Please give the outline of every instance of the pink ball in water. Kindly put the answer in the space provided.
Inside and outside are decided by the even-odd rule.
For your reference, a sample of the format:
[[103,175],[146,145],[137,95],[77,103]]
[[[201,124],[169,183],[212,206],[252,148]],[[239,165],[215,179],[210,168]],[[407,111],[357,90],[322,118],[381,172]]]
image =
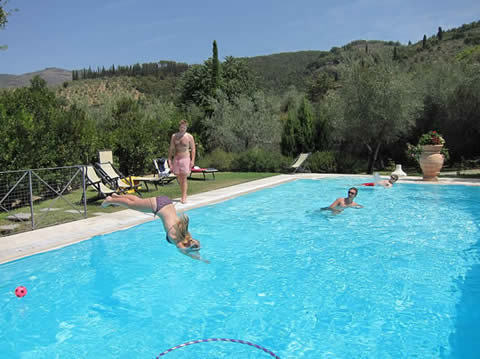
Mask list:
[[15,295],[20,298],[20,297],[24,297],[27,293],[27,288],[23,286],[20,286],[15,289]]

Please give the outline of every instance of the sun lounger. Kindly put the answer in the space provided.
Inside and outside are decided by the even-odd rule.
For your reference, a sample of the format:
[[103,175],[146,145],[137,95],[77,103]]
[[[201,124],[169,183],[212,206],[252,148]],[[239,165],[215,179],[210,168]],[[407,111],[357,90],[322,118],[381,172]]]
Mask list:
[[133,184],[135,185],[139,183],[139,182],[143,182],[148,192],[149,190],[148,184],[153,184],[156,190],[159,184],[163,186],[163,179],[161,178],[156,177],[138,176],[131,176],[130,178]]
[[[85,168],[85,173],[86,185],[92,187],[98,192],[98,196],[104,198],[114,193],[123,193],[120,191],[114,190],[104,184],[102,180],[98,175],[93,165],[86,165]],[[82,199],[83,202],[83,196]]]
[[173,174],[168,166],[168,161],[164,158],[155,158],[157,159],[153,159],[153,162],[156,173],[154,173],[154,177],[157,176],[161,180],[160,184],[163,185],[167,184],[176,179],[176,176]]
[[294,172],[292,173],[301,172],[307,172],[307,168],[308,168],[305,164],[308,158],[311,154],[312,153],[301,153],[294,161],[292,165],[288,168]]
[[96,168],[99,174],[103,180],[107,182],[117,190],[130,191],[134,191],[141,196],[141,194],[138,190],[139,184],[134,185],[130,178],[128,178],[125,176],[109,162],[104,163],[97,163]]
[[202,173],[203,175],[203,179],[206,180],[206,174],[212,174],[214,180],[215,178],[215,172],[218,172],[218,170],[214,168],[201,168],[197,166],[194,166],[191,170],[191,172],[189,176],[189,178],[193,178],[192,175],[196,173]]

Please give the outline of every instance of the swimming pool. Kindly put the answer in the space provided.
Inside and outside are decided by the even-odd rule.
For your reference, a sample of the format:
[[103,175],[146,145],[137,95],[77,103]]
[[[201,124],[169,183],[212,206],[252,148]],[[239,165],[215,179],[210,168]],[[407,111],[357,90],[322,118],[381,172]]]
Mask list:
[[[393,189],[361,188],[356,201],[366,207],[362,209],[348,209],[338,215],[318,211],[338,197],[345,196],[348,187],[362,181],[357,178],[344,177],[335,179],[297,181],[247,195],[215,205],[190,211],[192,233],[202,241],[203,255],[211,261],[210,265],[188,259],[167,246],[158,220],[61,249],[0,265],[0,358],[152,358],[170,347],[194,339],[217,337],[244,339],[266,347],[282,358],[472,358],[479,348],[480,254],[480,187],[397,184]],[[234,343],[205,343],[177,349],[164,358],[269,358],[264,352]],[[25,298],[16,298],[12,291],[19,285],[25,285],[29,291]]]

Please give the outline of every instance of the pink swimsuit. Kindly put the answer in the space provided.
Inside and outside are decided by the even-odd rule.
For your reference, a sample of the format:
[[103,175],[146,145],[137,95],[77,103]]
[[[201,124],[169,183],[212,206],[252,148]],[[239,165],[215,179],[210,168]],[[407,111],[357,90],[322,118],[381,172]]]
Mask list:
[[188,157],[175,157],[173,162],[172,169],[172,170],[175,175],[184,174],[182,175],[187,175],[189,174],[191,170],[190,165],[190,156],[186,156]]

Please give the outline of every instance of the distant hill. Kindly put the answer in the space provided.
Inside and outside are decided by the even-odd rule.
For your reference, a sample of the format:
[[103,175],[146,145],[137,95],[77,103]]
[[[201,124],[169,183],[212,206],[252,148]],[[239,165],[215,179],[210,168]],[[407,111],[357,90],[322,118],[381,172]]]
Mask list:
[[[344,45],[325,51],[318,50],[291,52],[243,58],[255,76],[257,87],[268,93],[282,94],[292,85],[301,91],[305,91],[314,74],[320,72],[337,73],[339,65],[347,58],[357,58],[367,53],[382,53],[393,57],[407,69],[413,68],[418,64],[428,64],[439,60],[450,61],[457,59],[480,62],[480,20],[444,31],[441,35],[437,33],[426,37],[425,42],[421,40],[407,45],[392,41],[366,40],[356,40]],[[55,68],[48,68],[44,70],[17,76],[13,75],[0,75],[0,88],[28,86],[32,76],[39,75],[46,80],[49,86],[57,86],[57,92],[68,99],[79,99],[94,105],[98,105],[111,95],[127,94],[135,97],[150,96],[159,97],[165,100],[173,100],[181,73],[176,73],[171,76],[145,76],[141,75],[130,77],[117,75],[110,78],[89,79],[72,82],[71,71]],[[67,81],[66,86],[58,86]],[[422,33],[417,37],[422,39]]]
[[438,61],[450,61],[461,58],[468,61],[480,61],[479,49],[480,43],[480,20],[459,27],[443,31],[440,39],[438,34],[427,36],[424,44],[422,40],[406,45],[391,41],[369,40],[356,40],[340,47],[334,47],[329,51],[303,51],[244,58],[250,68],[256,76],[258,87],[267,92],[281,94],[291,86],[295,86],[298,90],[305,90],[313,74],[320,71],[334,73],[338,71],[337,67],[347,58],[358,58],[361,54],[374,52],[378,53],[389,54],[399,62],[410,68],[416,64],[426,64]]
[[34,76],[38,75],[46,81],[48,86],[56,86],[61,84],[66,81],[71,81],[72,77],[71,71],[57,68],[47,68],[40,71],[18,75],[0,74],[0,88],[15,88],[22,87],[30,85],[30,81]]
[[287,88],[292,85],[299,89],[304,89],[306,85],[305,81],[311,73],[308,66],[324,54],[328,54],[328,52],[322,51],[299,51],[297,52],[291,52],[245,58],[243,58],[256,77],[256,83],[259,88],[265,91],[282,92]]

